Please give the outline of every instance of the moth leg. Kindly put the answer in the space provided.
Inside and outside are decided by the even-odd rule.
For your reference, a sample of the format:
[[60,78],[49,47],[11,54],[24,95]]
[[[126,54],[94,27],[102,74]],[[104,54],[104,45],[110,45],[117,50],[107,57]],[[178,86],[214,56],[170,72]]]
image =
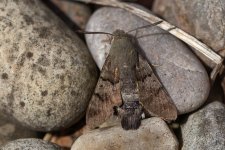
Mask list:
[[139,104],[140,104],[138,109],[135,109],[135,113],[138,114],[142,115],[141,116],[141,119],[145,119],[146,117],[146,115],[144,111],[144,107],[143,107],[142,103],[139,102]]
[[144,111],[141,115],[141,118],[144,119],[146,118]]
[[114,109],[116,113],[119,117],[122,117],[125,113],[125,111],[121,108],[118,106],[114,106]]
[[145,109],[142,103],[139,101],[139,109],[137,109],[141,111],[141,119],[145,119],[147,115],[147,113],[146,115],[147,111],[145,111]]
[[106,39],[102,40],[102,42],[112,44],[113,37],[112,36],[107,34],[106,37],[107,35]]

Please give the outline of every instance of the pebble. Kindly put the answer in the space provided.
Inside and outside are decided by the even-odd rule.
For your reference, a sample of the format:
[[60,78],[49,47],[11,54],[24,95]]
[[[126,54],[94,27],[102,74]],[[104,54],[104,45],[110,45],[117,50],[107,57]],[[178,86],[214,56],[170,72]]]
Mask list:
[[161,16],[171,23],[175,25],[194,36],[205,43],[207,45],[211,47],[216,51],[223,50],[225,49],[225,1],[221,0],[206,0],[208,1],[202,0],[189,1],[181,0],[183,1],[175,0],[158,0],[154,2],[153,11],[157,14]]
[[0,112],[7,113],[8,116],[16,120],[22,125],[38,131],[50,131],[65,128],[79,121],[84,115],[89,101],[96,84],[98,76],[97,72],[97,68],[92,58],[83,42],[58,18],[45,6],[40,1],[32,0],[26,0],[22,1],[0,1],[0,18],[1,22],[0,27],[0,97]]
[[67,1],[51,0],[54,4],[62,10],[72,21],[82,29],[84,29],[88,20],[91,15],[91,11],[89,7],[85,4],[77,2]]
[[183,143],[182,150],[206,150],[204,149],[211,150],[221,150],[225,149],[225,126],[224,122],[225,118],[225,108],[224,104],[218,101],[213,101],[215,102],[210,103],[188,117],[187,121],[182,125],[181,124],[182,139]]
[[15,123],[14,123],[10,121],[6,118],[0,113],[0,145],[3,145],[10,141],[15,140],[21,138],[34,138],[38,137],[38,133],[34,131],[29,130],[26,128],[20,126]]
[[13,141],[12,141],[1,147],[0,146],[0,150],[62,150],[62,148],[60,148],[60,147],[56,145],[39,139],[29,138],[27,139],[20,139]]
[[120,125],[118,126],[102,128],[90,131],[90,132],[81,136],[76,140],[71,149],[72,150],[90,150],[88,149],[95,150],[146,150],[150,149],[159,150],[178,150],[179,144],[175,136],[171,131],[165,122],[159,118],[155,117],[154,117],[142,121],[142,124],[139,129],[135,130],[129,130],[127,131],[123,129]]
[[[193,53],[184,44],[174,37],[161,30],[157,27],[149,27],[142,29],[138,30],[136,37],[138,38],[139,45],[145,52],[147,57],[153,66],[163,84],[173,100],[180,114],[184,114],[195,110],[201,106],[206,100],[208,96],[210,88],[209,78],[205,69],[203,66]],[[148,23],[140,18],[124,10],[117,8],[105,7],[97,10],[91,17],[86,27],[86,31],[100,31],[107,32],[111,33],[117,29],[121,29],[127,31],[148,25]],[[86,37],[86,41],[93,57],[97,64],[101,69],[107,56],[110,48],[109,35],[97,34],[87,34]],[[135,5],[138,7],[145,10],[144,8],[139,5]]]

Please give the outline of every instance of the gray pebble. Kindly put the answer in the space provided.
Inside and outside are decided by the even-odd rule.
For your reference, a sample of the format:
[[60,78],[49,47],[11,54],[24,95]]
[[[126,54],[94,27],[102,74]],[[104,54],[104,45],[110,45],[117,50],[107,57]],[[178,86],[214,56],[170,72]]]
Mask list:
[[178,150],[179,144],[175,136],[170,130],[165,122],[159,118],[153,117],[154,118],[147,119],[142,121],[142,124],[138,130],[129,130],[127,131],[123,129],[120,125],[109,128],[103,128],[95,130],[81,136],[76,140],[71,149],[72,150],[127,150],[147,150],[151,149],[158,150]]
[[[150,27],[138,30],[136,36],[138,39],[139,44],[146,54],[147,57],[151,63],[154,67],[161,81],[167,90],[174,102],[177,107],[180,114],[187,113],[197,109],[205,102],[209,92],[210,88],[209,79],[206,70],[200,62],[192,52],[182,43],[179,40],[156,27]],[[100,31],[107,32],[111,33],[117,29],[121,29],[127,31],[148,25],[148,23],[140,18],[135,16],[128,12],[118,8],[114,8],[106,7],[98,10],[92,15],[86,27],[86,31]],[[95,34],[89,34],[85,36],[89,48],[99,68],[103,68],[102,67],[107,56],[110,48],[109,35]],[[144,9],[142,6],[136,5],[140,8]]]
[[221,150],[225,149],[225,126],[224,122],[225,118],[225,108],[224,104],[218,101],[213,101],[215,102],[210,103],[198,111],[190,115],[187,120],[186,123],[181,126],[182,138],[183,144],[182,150]]
[[12,141],[1,147],[0,146],[0,150],[63,150],[60,147],[54,144],[38,139],[34,139],[30,138],[31,139],[20,139],[13,141]]
[[202,41],[207,45],[213,48],[215,51],[224,50],[225,46],[225,0],[196,0],[192,1],[184,0],[156,0],[153,8],[154,12],[161,16],[167,20],[171,23],[175,25],[196,37]]
[[58,18],[47,8],[40,1],[32,0],[28,0],[18,1],[11,0],[0,2],[0,18],[1,22],[0,27],[0,85],[0,111],[8,114],[8,117],[15,119],[23,125],[35,130],[44,131],[57,130],[68,126],[78,121],[84,114],[91,96],[96,84],[97,78],[97,68],[92,58],[83,42]]

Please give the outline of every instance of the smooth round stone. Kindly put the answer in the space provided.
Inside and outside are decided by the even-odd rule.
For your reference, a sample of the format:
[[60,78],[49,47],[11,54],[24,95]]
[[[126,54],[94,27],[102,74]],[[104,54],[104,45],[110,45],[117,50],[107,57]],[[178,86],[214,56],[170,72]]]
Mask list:
[[47,142],[39,139],[35,139],[29,138],[31,139],[20,139],[13,141],[12,141],[1,147],[0,146],[0,150],[63,150],[60,147],[52,143]]
[[183,144],[182,150],[207,150],[221,150],[225,149],[225,122],[224,124],[225,116],[225,108],[224,104],[218,101],[213,101],[215,102],[210,103],[198,111],[190,115],[185,123],[181,127],[182,138]]
[[78,121],[85,113],[89,101],[96,84],[97,78],[97,68],[92,58],[83,42],[58,18],[47,8],[39,1],[34,0],[14,1],[0,1],[1,26],[0,33],[0,82],[0,111],[15,119],[23,125],[35,130],[44,131],[56,130],[64,128]]
[[[161,30],[157,27],[150,27],[138,30],[136,36],[138,40],[140,48],[145,52],[147,58],[151,63],[156,71],[161,81],[173,100],[180,114],[187,113],[197,109],[205,102],[209,92],[210,88],[209,79],[206,70],[200,62],[192,52],[184,44],[174,37],[166,32]],[[118,8],[105,7],[98,10],[92,15],[86,27],[86,31],[98,31],[107,32],[111,33],[117,29],[121,29],[127,31],[148,25],[150,25],[147,22],[138,17],[137,17],[126,11]],[[99,68],[103,68],[102,67],[110,49],[109,35],[97,34],[89,34],[85,36],[89,48]],[[138,5],[136,5],[140,8],[145,9]]]
[[38,133],[34,131],[29,130],[26,128],[20,126],[10,121],[1,114],[0,115],[0,145],[3,145],[10,141],[15,140],[21,138],[34,138],[38,137]]
[[75,142],[72,147],[71,150],[98,150],[105,149],[110,150],[108,149],[117,150],[147,150],[151,149],[158,150],[178,150],[179,144],[175,136],[170,130],[166,123],[162,120],[159,118],[154,117],[142,121],[142,123],[138,130],[124,130],[120,125],[109,128],[103,128],[95,130],[92,131],[79,137]]
[[167,20],[171,23],[175,25],[196,37],[202,41],[207,45],[213,48],[215,51],[224,50],[225,46],[225,6],[225,0],[198,0],[192,1],[184,0],[178,1],[180,0],[158,0],[154,2],[153,11]]

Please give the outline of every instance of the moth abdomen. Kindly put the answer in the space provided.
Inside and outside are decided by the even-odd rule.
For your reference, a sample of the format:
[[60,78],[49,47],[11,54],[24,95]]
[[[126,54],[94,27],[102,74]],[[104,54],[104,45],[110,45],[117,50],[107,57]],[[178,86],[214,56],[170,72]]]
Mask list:
[[129,102],[125,102],[123,106],[122,107],[123,111],[124,110],[123,116],[122,114],[121,122],[122,128],[126,130],[133,129],[138,129],[141,124],[143,110],[141,105],[140,105],[139,101],[133,101]]
[[122,128],[126,130],[127,130],[134,129],[132,130],[138,129],[141,124],[141,115],[139,114],[129,113],[127,114],[126,114],[122,117],[121,122]]

